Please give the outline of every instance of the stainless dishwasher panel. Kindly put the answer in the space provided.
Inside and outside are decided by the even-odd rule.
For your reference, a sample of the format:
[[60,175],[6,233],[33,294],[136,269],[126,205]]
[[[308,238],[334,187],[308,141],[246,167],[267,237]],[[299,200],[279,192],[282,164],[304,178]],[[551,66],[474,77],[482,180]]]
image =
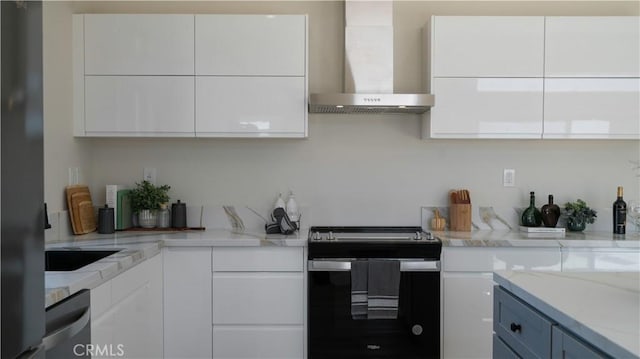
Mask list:
[[51,306],[46,309],[46,333],[43,339],[43,343],[45,350],[45,357],[48,359],[91,358],[91,351],[90,298],[90,290],[84,289],[62,301]]

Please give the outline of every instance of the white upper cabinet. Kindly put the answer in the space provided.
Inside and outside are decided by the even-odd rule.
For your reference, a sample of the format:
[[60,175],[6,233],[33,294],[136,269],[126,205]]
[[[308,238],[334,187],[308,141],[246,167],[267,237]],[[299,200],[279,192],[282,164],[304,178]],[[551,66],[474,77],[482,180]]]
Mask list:
[[307,137],[307,15],[226,15],[162,14],[73,14],[74,136],[167,137]]
[[430,132],[432,138],[540,138],[542,131],[543,78],[435,78],[432,82],[432,90],[436,95],[436,105],[431,110]]
[[577,138],[600,139],[640,139],[640,78],[591,78],[555,79],[545,79],[544,110],[544,138]]
[[231,77],[197,76],[196,81],[196,130],[197,136],[210,137],[305,137],[307,132],[306,119],[307,109],[306,104],[305,77]]
[[612,16],[608,17],[546,17],[545,38],[545,77],[640,77],[640,17],[622,16]]
[[168,136],[175,137],[194,136],[194,77],[184,76],[85,76],[85,111],[84,134],[91,136],[155,136],[159,137]]
[[307,137],[307,17],[303,15],[196,15],[196,112],[196,137]]
[[431,60],[430,92],[435,95],[435,106],[425,115],[423,127],[424,137],[439,138],[542,138],[543,67],[544,39],[544,17],[500,16],[433,16],[430,26]]
[[434,16],[431,25],[432,77],[543,77],[544,17],[510,16]]
[[196,75],[228,75],[251,76],[306,76],[306,17],[299,15],[195,15]]
[[85,14],[84,19],[85,74],[90,75],[194,75],[194,15],[156,14]]
[[582,17],[442,16],[434,16],[430,25],[430,92],[435,95],[435,105],[423,118],[423,138],[551,138],[600,139],[640,139],[640,17]]

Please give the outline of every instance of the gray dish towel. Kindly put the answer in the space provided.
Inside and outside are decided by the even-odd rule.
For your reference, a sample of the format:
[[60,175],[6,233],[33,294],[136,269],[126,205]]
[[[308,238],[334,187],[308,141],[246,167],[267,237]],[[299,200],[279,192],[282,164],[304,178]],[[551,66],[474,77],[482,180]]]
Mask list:
[[356,320],[363,319],[367,319],[368,309],[368,300],[367,296],[368,280],[368,262],[365,260],[355,260],[351,262],[351,312],[352,318]]
[[396,319],[398,314],[398,306],[400,275],[400,262],[395,260],[369,260],[368,263],[368,319]]

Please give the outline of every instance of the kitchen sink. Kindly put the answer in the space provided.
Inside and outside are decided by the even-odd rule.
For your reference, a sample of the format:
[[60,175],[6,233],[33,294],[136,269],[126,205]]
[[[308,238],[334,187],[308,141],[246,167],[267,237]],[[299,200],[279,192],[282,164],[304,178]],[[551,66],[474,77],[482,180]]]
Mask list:
[[120,251],[121,250],[45,250],[45,271],[72,271],[80,268]]

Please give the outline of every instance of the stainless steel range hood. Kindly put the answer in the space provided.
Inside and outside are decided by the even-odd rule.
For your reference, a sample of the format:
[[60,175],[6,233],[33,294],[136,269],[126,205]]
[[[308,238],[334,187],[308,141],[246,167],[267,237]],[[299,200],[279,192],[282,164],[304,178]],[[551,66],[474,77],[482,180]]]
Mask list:
[[344,93],[311,94],[309,98],[309,112],[314,113],[423,113],[429,110],[434,103],[434,95],[421,93],[415,94],[393,94],[393,1],[373,1],[345,0],[345,68]]

